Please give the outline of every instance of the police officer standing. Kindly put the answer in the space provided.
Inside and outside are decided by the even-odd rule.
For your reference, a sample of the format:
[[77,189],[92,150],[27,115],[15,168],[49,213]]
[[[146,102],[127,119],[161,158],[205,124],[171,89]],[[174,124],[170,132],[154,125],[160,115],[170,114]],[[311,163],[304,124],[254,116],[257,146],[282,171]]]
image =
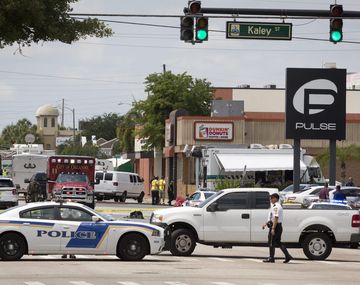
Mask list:
[[267,263],[275,263],[275,248],[277,245],[281,249],[285,256],[285,260],[284,263],[288,263],[292,258],[287,249],[281,242],[281,237],[283,229],[282,227],[283,215],[283,209],[279,202],[279,196],[276,192],[270,196],[271,202],[271,207],[269,215],[268,222],[261,228],[265,229],[267,226],[269,229],[268,240],[269,246],[269,250],[270,254],[269,258],[263,261]]
[[152,201],[152,205],[157,205],[159,202],[159,182],[158,177],[154,177],[151,182],[151,189]]
[[165,204],[165,190],[166,182],[164,178],[165,177],[161,177],[158,182],[159,188],[159,193],[160,203]]

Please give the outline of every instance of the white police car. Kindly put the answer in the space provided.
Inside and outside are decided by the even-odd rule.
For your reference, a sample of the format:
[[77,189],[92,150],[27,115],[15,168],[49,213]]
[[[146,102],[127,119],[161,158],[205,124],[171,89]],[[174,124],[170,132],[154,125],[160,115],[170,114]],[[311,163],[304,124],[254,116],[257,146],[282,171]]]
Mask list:
[[162,251],[165,245],[165,230],[160,227],[144,223],[125,221],[113,221],[86,206],[76,203],[40,202],[12,208],[0,214],[0,260],[18,260],[24,255],[47,254],[57,255],[68,254],[109,255],[115,255],[123,260],[136,261],[143,259],[147,254],[156,254]]

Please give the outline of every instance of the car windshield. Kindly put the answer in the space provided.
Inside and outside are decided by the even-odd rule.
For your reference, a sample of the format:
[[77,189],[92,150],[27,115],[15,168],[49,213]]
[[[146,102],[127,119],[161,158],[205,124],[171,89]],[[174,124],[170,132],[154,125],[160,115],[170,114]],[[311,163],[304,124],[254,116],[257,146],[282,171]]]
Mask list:
[[215,198],[223,193],[223,191],[220,191],[215,194],[211,196],[205,200],[201,203],[200,203],[198,207],[201,208],[208,204],[211,201],[215,199]]
[[207,199],[215,194],[216,193],[208,192],[206,193],[204,193],[205,197],[205,199]]
[[57,179],[56,182],[60,183],[73,182],[81,182],[88,183],[88,177],[84,174],[60,174]]
[[8,179],[0,179],[0,187],[14,187],[14,185],[12,181]]
[[89,207],[85,205],[82,206],[88,210],[88,211],[92,213],[96,213],[99,216],[106,221],[115,221],[115,219],[110,215],[106,215],[95,211]]

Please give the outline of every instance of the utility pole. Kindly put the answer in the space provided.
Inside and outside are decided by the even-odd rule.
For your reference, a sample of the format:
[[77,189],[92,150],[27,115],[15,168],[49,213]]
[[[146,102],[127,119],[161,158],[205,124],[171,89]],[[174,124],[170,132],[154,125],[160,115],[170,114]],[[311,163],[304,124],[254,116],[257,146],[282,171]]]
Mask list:
[[166,64],[163,64],[163,74],[167,73],[166,72]]
[[75,108],[72,109],[73,119],[73,144],[75,145],[76,136],[75,121]]
[[65,103],[65,99],[62,99],[62,104],[61,119],[61,128],[64,128],[64,115]]

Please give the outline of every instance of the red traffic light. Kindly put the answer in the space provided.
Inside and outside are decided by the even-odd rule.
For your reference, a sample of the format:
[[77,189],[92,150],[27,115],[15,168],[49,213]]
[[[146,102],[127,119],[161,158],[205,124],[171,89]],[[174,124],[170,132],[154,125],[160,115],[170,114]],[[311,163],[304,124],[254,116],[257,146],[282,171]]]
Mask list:
[[200,18],[197,21],[197,28],[200,29],[204,29],[208,27],[208,18],[204,17]]
[[196,14],[200,13],[201,9],[201,2],[199,1],[192,1],[190,2],[189,3],[189,12],[192,14]]
[[343,13],[343,6],[341,5],[333,4],[335,5],[331,5],[331,16],[334,17],[341,17]]

